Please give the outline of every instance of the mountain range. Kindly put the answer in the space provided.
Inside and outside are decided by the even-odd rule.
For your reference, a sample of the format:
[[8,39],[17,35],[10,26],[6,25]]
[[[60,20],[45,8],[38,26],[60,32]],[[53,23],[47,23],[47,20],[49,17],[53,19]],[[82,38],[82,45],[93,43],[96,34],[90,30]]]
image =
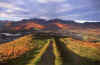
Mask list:
[[24,19],[20,21],[0,21],[0,32],[15,31],[30,30],[38,29],[43,30],[50,30],[54,31],[63,30],[73,30],[78,29],[76,30],[81,29],[99,29],[100,27],[100,22],[92,22],[78,23],[76,21],[72,20],[66,20],[56,19],[48,20],[42,19],[34,18],[32,19]]

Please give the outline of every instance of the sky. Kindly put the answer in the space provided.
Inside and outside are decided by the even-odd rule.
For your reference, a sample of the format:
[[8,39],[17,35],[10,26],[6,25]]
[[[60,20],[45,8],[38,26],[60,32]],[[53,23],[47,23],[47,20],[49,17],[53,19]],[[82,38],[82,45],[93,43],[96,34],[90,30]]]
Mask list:
[[0,0],[0,20],[19,20],[23,19],[36,18],[51,19],[58,18],[68,20],[76,20],[81,21],[79,20],[90,21],[100,21],[100,0]]

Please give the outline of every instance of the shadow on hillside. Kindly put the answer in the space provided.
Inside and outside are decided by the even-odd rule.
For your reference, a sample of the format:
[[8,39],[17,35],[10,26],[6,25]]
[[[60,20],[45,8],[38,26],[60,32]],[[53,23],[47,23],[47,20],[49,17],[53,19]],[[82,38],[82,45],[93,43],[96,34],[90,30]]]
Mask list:
[[24,36],[23,34],[23,36],[15,37],[10,37],[0,38],[0,44],[2,44],[10,42],[18,39]]
[[69,50],[70,49],[66,48],[66,45],[62,42],[58,39],[60,38],[55,38],[56,44],[58,48],[59,52],[60,51],[63,62],[63,64],[61,65],[100,65],[100,61],[92,61],[91,59],[85,58],[82,57]]

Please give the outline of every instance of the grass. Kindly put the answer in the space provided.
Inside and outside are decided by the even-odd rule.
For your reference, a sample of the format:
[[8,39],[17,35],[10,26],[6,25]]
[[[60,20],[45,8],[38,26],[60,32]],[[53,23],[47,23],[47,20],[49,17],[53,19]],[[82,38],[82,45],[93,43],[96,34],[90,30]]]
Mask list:
[[71,32],[80,33],[83,37],[84,40],[87,41],[97,40],[100,41],[100,32],[99,34],[100,30],[98,29],[88,28],[84,30],[80,28],[81,29],[77,28],[79,29],[71,29],[73,30],[70,29]]
[[25,36],[24,36],[17,39],[13,41],[1,44],[0,47],[0,60],[1,64],[3,62],[5,62],[10,65],[31,65],[36,64],[39,60],[41,56],[45,51],[48,46],[49,42],[49,40],[47,39],[43,40],[39,39],[34,39],[32,35],[30,34]]
[[13,41],[5,43],[0,44],[0,62],[7,61],[8,59],[12,59],[18,57],[23,54],[32,49],[35,48],[35,44],[31,43],[32,40],[31,35],[27,35],[23,37],[21,37]]
[[55,65],[62,65],[62,58],[61,60],[60,54],[57,48],[55,41],[52,42],[54,42],[53,45],[53,50],[55,57]]
[[49,42],[46,44],[45,45],[35,57],[36,58],[31,59],[28,64],[25,65],[35,65],[40,61],[41,57],[46,50],[49,45]]
[[[100,61],[100,51],[99,53],[100,49],[100,44],[99,43],[85,42],[77,40],[75,40],[71,38],[64,38],[66,39],[61,39],[65,44],[68,49],[73,52],[79,56],[90,60],[87,61],[91,61],[92,64],[93,62],[94,63],[98,61],[99,63]],[[85,61],[83,60],[80,62],[83,63],[83,62],[86,64],[90,64],[90,63],[91,62],[84,62]],[[68,39],[68,43],[67,41]],[[80,60],[81,60],[81,59],[80,58]]]
[[[23,55],[17,58],[11,60],[8,60],[8,64],[10,64],[10,65],[35,65],[39,60],[41,56],[43,54],[48,46],[49,43],[49,40],[42,41],[38,44],[38,41],[40,41],[40,40],[37,40],[37,43],[35,43],[36,40],[34,39],[34,40],[32,40],[32,44],[34,42],[34,43],[37,44],[36,47],[25,53],[25,54],[22,55]],[[40,43],[46,42],[44,44],[40,44]],[[41,47],[37,45],[44,45]]]
[[18,57],[14,59],[8,60],[8,64],[11,65],[25,65],[29,63],[29,60],[33,59],[34,57],[35,59],[35,55],[36,55],[40,52],[36,52],[39,50],[37,49],[33,49],[24,54],[19,57]]

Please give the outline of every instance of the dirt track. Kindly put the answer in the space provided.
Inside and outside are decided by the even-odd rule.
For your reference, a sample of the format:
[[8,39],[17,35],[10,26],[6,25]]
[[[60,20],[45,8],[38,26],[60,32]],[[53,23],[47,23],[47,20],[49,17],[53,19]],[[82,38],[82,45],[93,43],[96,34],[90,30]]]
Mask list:
[[54,65],[55,61],[55,57],[53,51],[53,45],[52,47],[53,42],[51,41],[49,46],[46,51],[41,58],[40,62],[36,65]]
[[65,44],[62,43],[59,39],[55,39],[56,43],[57,46],[60,53],[61,57],[63,61],[63,64],[61,65],[78,65],[77,57],[78,59],[79,57],[68,49],[67,49]]

